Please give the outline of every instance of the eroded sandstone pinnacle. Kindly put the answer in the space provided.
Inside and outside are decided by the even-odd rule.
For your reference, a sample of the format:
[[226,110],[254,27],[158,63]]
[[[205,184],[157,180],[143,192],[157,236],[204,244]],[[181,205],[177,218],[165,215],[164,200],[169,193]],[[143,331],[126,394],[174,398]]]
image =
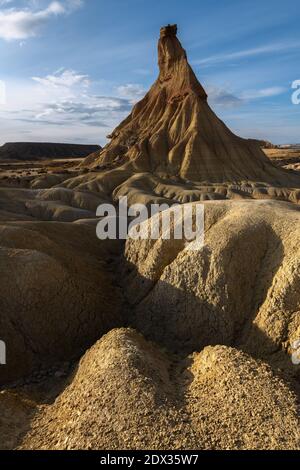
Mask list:
[[178,29],[177,24],[173,24],[173,25],[168,24],[168,25],[161,28],[160,33],[160,37],[172,36],[176,36],[177,34]]
[[196,182],[225,183],[238,183],[243,181],[264,182],[275,186],[294,187],[298,184],[294,175],[274,167],[258,145],[248,140],[236,136],[218,117],[210,107],[207,101],[207,94],[188,62],[187,55],[177,36],[177,24],[161,27],[158,45],[158,56],[159,74],[157,79],[143,99],[134,106],[130,114],[110,135],[111,141],[100,153],[92,154],[84,163],[87,167],[111,166],[127,174],[146,173],[179,177],[183,179]]

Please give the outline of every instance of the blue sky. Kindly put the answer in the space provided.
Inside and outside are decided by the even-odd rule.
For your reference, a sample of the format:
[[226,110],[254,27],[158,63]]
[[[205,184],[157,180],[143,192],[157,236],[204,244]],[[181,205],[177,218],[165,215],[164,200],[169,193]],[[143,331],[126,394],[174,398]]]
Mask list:
[[169,23],[178,23],[179,36],[188,53],[189,60],[201,82],[208,92],[211,106],[233,131],[242,136],[267,139],[277,143],[300,142],[300,105],[291,104],[292,82],[300,78],[300,37],[299,30],[300,8],[295,1],[259,0],[147,0],[0,0],[0,80],[5,83],[5,98],[0,94],[0,143],[8,141],[61,141],[105,144],[105,137],[129,112],[133,104],[142,97],[158,74],[156,49],[160,26]]

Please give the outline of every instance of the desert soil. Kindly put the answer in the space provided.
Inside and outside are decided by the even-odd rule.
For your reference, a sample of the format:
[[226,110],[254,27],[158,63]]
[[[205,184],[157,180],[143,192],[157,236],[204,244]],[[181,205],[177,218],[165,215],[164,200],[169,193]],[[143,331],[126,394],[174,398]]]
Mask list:
[[[120,242],[101,242],[96,238],[93,211],[100,199],[77,192],[58,188],[32,190],[6,183],[0,188],[1,286],[0,301],[2,306],[1,333],[9,347],[8,365],[1,368],[0,419],[0,447],[4,449],[300,449],[299,399],[300,369],[291,363],[292,343],[300,337],[300,217],[299,206],[289,202],[266,200],[236,200],[206,201],[206,243],[202,252],[187,252],[184,241],[127,241],[125,246]],[[43,180],[53,182],[52,163]],[[72,168],[71,178],[82,171]],[[39,174],[30,184],[40,180]]]

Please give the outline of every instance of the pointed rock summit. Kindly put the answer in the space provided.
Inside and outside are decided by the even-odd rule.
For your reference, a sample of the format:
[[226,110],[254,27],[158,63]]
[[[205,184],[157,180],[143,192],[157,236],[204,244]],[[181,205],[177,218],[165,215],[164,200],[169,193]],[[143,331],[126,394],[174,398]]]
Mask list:
[[144,98],[135,105],[131,113],[113,132],[109,137],[111,141],[102,151],[88,157],[84,164],[91,167],[120,168],[140,173],[148,172],[157,176],[176,177],[195,182],[223,183],[232,182],[238,183],[248,181],[275,184],[291,184],[295,182],[295,176],[273,166],[260,148],[253,142],[234,135],[212,110],[207,101],[207,94],[197,79],[187,60],[187,55],[177,37],[177,25],[169,25],[161,28],[158,46],[158,56],[159,74],[158,78]]

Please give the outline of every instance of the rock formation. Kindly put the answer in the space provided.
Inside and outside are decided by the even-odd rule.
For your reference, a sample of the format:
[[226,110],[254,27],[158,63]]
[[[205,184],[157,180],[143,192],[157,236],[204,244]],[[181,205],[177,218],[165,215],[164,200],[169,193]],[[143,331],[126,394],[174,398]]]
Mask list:
[[71,383],[53,405],[43,406],[32,420],[31,429],[23,439],[21,449],[52,449],[56,450],[101,449],[119,450],[130,449],[192,449],[300,449],[299,420],[297,416],[297,404],[295,395],[272,371],[266,364],[257,362],[246,354],[225,346],[207,347],[200,353],[181,360],[165,353],[132,330],[119,329],[111,332],[105,336],[84,356]]
[[123,288],[130,306],[130,323],[148,338],[174,351],[188,354],[209,345],[222,344],[238,347],[258,357],[283,359],[286,371],[291,364],[289,355],[291,346],[300,336],[300,230],[300,211],[295,207],[283,202],[245,200],[247,201],[206,202],[205,207],[205,245],[201,250],[191,251],[186,249],[186,240],[128,240],[125,249],[126,268],[123,278]]
[[266,149],[275,149],[279,148],[278,146],[268,141],[264,140],[252,139],[247,139],[249,140],[253,143],[254,143],[260,146],[261,148]]
[[[45,175],[30,179],[26,184],[35,191],[25,205],[24,213],[28,216],[51,220],[70,221],[92,216],[91,211],[95,210],[95,201],[108,199],[117,202],[120,197],[127,196],[129,205],[136,202],[151,203],[184,203],[196,201],[231,199],[274,199],[296,202],[300,199],[300,173],[275,166],[265,154],[256,141],[241,138],[234,135],[214,113],[208,104],[206,92],[198,81],[187,60],[187,56],[176,35],[177,26],[162,27],[158,47],[159,77],[143,99],[135,105],[131,113],[112,133],[110,143],[101,151],[92,154],[70,173]],[[7,198],[12,198],[7,191]]]
[[42,367],[46,368],[55,362],[69,360],[78,356],[104,333],[117,326],[122,326],[123,322],[121,312],[121,295],[114,283],[113,275],[107,271],[106,261],[110,255],[109,243],[104,246],[96,239],[94,228],[77,224],[68,224],[19,222],[12,225],[0,222],[0,303],[1,311],[0,324],[1,338],[7,345],[7,364],[0,367],[0,384],[11,382],[29,375],[34,371]]
[[[84,341],[90,342],[110,327],[118,326],[118,295],[114,286],[120,283],[126,299],[122,308],[124,320],[141,332],[119,328],[111,331],[87,351],[77,367],[58,386],[42,376],[47,393],[41,396],[31,384],[19,394],[10,390],[0,393],[0,448],[32,449],[300,449],[300,426],[298,409],[300,368],[291,363],[291,346],[300,335],[299,262],[299,211],[294,204],[271,201],[206,201],[206,246],[201,250],[189,253],[181,240],[128,241],[124,255],[114,267],[118,280],[103,275],[112,262],[95,267],[110,251],[100,243],[99,252],[92,235],[76,224],[56,224],[52,227],[28,225],[28,229],[35,231],[34,246],[42,253],[53,252],[48,269],[51,274],[51,282],[41,300],[48,303],[43,311],[39,303],[32,304],[31,296],[21,305],[20,296],[4,291],[10,307],[2,310],[3,322],[13,326],[8,338],[24,339],[24,350],[19,349],[19,362],[32,357],[32,351],[38,351],[36,359],[70,358],[70,352],[79,353]],[[20,235],[7,232],[7,246],[22,246],[23,250],[15,256],[32,256],[26,247],[26,238],[21,242]],[[24,280],[29,273],[27,266],[21,278],[16,259],[5,272],[10,286],[13,274]],[[42,272],[37,270],[36,260],[33,266],[40,281],[34,276],[35,288],[41,296],[44,283]],[[73,267],[66,280],[62,277],[63,268]],[[23,306],[23,316],[16,317],[18,310],[13,302]],[[62,242],[62,235],[72,242],[68,248]],[[95,266],[90,255],[98,257]],[[82,258],[83,245],[88,252]],[[89,298],[95,289],[95,297]]]
[[[162,28],[159,43],[159,78],[142,101],[136,105],[128,118],[113,132],[110,143],[100,153],[96,152],[81,165],[58,174],[48,172],[28,178],[28,187],[16,186],[5,180],[0,189],[0,332],[8,347],[9,362],[0,368],[0,449],[300,449],[299,388],[300,366],[292,363],[293,345],[300,337],[300,176],[295,172],[275,168],[256,143],[237,137],[218,119],[208,105],[206,93],[195,77],[176,35],[176,25]],[[203,203],[205,208],[205,245],[197,251],[187,250],[188,240],[136,240],[100,242],[96,237],[96,207],[103,202],[115,202],[125,194],[131,202]]]
[[112,164],[119,167],[121,163],[127,170],[137,172],[149,172],[157,175],[176,176],[195,182],[205,182],[216,183],[249,181],[288,185],[293,183],[293,178],[289,174],[274,167],[254,141],[243,139],[234,135],[214,113],[207,102],[207,95],[188,63],[186,54],[177,37],[177,25],[162,27],[158,47],[159,77],[146,95],[133,109],[131,113],[111,134],[111,142],[99,153],[87,158],[85,164],[90,166]]

